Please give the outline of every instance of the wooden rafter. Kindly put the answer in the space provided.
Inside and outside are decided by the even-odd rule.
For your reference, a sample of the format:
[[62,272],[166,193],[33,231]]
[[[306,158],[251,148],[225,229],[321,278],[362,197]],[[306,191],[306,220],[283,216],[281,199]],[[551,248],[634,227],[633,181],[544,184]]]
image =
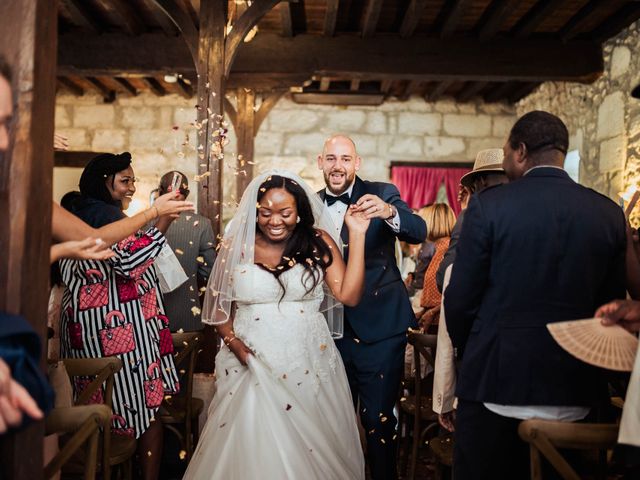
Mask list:
[[510,103],[514,103],[530,93],[533,89],[537,87],[538,84],[533,82],[523,82],[515,87],[509,94],[508,97]]
[[411,0],[405,11],[399,32],[402,37],[410,37],[414,32],[419,22],[421,16],[427,4],[427,0]]
[[68,9],[72,19],[76,24],[89,31],[95,33],[100,33],[102,29],[99,22],[95,18],[92,12],[87,7],[87,2],[82,0],[67,0],[65,3]]
[[339,4],[339,0],[327,0],[327,5],[324,22],[324,27],[323,32],[325,36],[333,36],[335,33]]
[[489,6],[480,21],[478,28],[478,37],[482,40],[488,39],[496,35],[511,11],[510,7],[511,7],[509,0],[494,0]]
[[281,2],[278,6],[280,12],[281,22],[282,35],[286,37],[290,37],[294,35],[293,27],[293,23],[290,3],[285,1],[286,2]]
[[618,33],[640,18],[640,5],[637,1],[623,6],[614,14],[597,27],[594,31],[590,32],[589,37],[597,40],[604,41]]
[[426,100],[430,102],[437,101],[453,83],[452,81],[444,81],[439,83],[435,86],[431,92],[426,95]]
[[[364,42],[360,38],[348,36],[324,37],[320,43],[317,36],[302,34],[288,39],[272,34],[261,34],[242,47],[234,64],[229,83],[250,87],[273,78],[279,78],[283,87],[288,79],[295,79],[299,84],[315,75],[339,78],[358,78],[364,80],[404,79],[426,81],[456,80],[473,81],[591,81],[603,71],[602,47],[599,43],[585,41],[565,43],[554,39],[509,39],[480,42],[472,38],[457,38],[446,39],[426,38],[418,42],[398,37],[373,37]],[[169,70],[195,78],[194,68],[185,45],[161,35],[148,34],[137,37],[107,34],[96,36],[66,34],[60,36],[58,75],[113,76],[142,75],[146,76],[163,75]]]
[[91,76],[86,78],[86,79],[92,86],[96,91],[98,93],[103,96],[105,102],[110,103],[115,100],[115,91],[109,88],[102,82],[98,79]]
[[408,100],[411,96],[417,92],[421,82],[416,80],[412,80],[408,82],[407,83],[401,95],[399,95],[399,99],[404,100]]
[[550,14],[558,9],[567,0],[539,0],[518,22],[511,30],[511,35],[517,38],[523,38],[529,36]]
[[94,0],[94,3],[100,7],[104,11],[129,35],[138,35],[145,31],[146,27],[136,11],[133,7],[130,1],[124,0]]
[[67,77],[58,77],[57,79],[59,84],[61,85],[71,93],[76,96],[81,96],[85,93],[83,88],[72,80]]
[[169,16],[152,0],[145,0],[145,2],[148,6],[148,8],[155,21],[160,27],[164,33],[170,36],[174,36],[179,32],[176,26]]
[[188,99],[193,97],[194,93],[193,87],[189,84],[183,79],[179,77],[178,78],[176,84],[179,91],[179,94],[183,97]]
[[463,14],[465,5],[467,4],[469,0],[453,0],[445,4],[438,18],[437,24],[441,26],[439,32],[440,38],[446,38],[450,37],[454,34],[457,27]]
[[487,82],[481,82],[467,82],[461,91],[457,94],[457,101],[464,103],[470,100],[479,94],[479,93],[487,84]]
[[225,42],[225,52],[224,57],[225,61],[224,72],[225,77],[228,77],[238,51],[238,47],[252,28],[257,24],[259,20],[277,4],[281,1],[279,0],[261,0],[263,1],[251,3],[251,5],[234,24],[232,29]]
[[162,86],[158,80],[153,77],[144,77],[141,79],[145,85],[155,94],[159,96],[163,96],[167,94],[166,89]]
[[581,29],[593,13],[608,0],[591,0],[581,8],[559,31],[558,35],[563,41],[567,41],[579,34]]
[[485,102],[496,102],[506,98],[509,92],[513,89],[513,85],[509,82],[502,82],[504,83],[496,84],[493,89],[484,95]]
[[123,89],[133,96],[137,96],[139,92],[137,90],[126,78],[119,77],[115,77],[114,79],[118,84],[122,86]]
[[380,86],[380,91],[385,94],[389,94],[388,93],[391,88],[392,84],[392,80],[388,79],[384,79],[386,80],[382,80]]
[[316,104],[329,105],[352,106],[374,106],[381,105],[384,101],[385,95],[373,93],[374,94],[351,93],[347,92],[343,93],[327,93],[306,92],[302,93],[292,93],[292,98],[294,102],[302,104]]
[[350,82],[350,90],[353,91],[358,91],[360,87],[360,79],[352,79]]
[[374,35],[377,27],[381,11],[383,0],[368,0],[367,4],[365,8],[364,20],[362,30],[362,37],[369,37]]
[[192,61],[197,64],[198,54],[198,43],[199,35],[198,30],[189,13],[182,8],[175,0],[153,0],[156,4],[168,17],[176,26],[179,29],[192,57]]
[[328,91],[330,88],[331,82],[331,78],[327,77],[322,77],[320,81],[319,90],[322,91]]

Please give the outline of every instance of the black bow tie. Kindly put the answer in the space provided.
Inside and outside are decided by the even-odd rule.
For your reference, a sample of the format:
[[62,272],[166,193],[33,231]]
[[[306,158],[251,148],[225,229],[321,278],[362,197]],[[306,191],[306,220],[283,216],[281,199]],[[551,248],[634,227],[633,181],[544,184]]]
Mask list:
[[349,205],[350,203],[350,198],[349,194],[345,193],[339,196],[327,195],[329,194],[325,195],[325,199],[328,205],[329,207],[338,201],[339,201],[345,204],[345,205]]

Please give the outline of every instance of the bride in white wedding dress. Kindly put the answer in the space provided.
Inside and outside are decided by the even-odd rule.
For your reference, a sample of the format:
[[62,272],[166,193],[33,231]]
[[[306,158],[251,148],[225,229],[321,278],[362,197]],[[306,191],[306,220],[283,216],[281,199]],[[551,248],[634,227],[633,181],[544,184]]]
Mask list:
[[196,450],[185,474],[185,479],[244,480],[261,478],[267,480],[301,479],[338,480],[364,479],[364,462],[351,395],[343,365],[332,338],[341,327],[341,304],[356,305],[363,292],[365,235],[369,222],[352,206],[344,218],[350,237],[348,265],[341,259],[341,242],[325,232],[333,230],[323,204],[316,195],[300,178],[288,172],[273,172],[254,179],[247,189],[222,244],[209,284],[203,312],[204,321],[215,325],[225,344],[216,357],[217,391],[209,410],[209,416]]

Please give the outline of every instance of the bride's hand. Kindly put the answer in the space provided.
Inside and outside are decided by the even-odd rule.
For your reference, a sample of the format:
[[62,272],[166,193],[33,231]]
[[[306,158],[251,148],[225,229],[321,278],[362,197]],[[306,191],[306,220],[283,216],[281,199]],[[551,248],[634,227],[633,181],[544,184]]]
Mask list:
[[345,215],[344,220],[350,233],[360,233],[365,234],[368,228],[371,220],[367,218],[364,213],[359,211],[355,205],[350,205]]
[[246,366],[248,362],[248,357],[254,354],[238,337],[234,337],[234,338],[227,346],[237,358],[241,364]]

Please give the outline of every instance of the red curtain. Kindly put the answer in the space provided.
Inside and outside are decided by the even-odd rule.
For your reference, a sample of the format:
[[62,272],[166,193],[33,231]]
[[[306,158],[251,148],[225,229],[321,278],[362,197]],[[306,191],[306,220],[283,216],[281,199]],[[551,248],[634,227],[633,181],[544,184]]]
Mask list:
[[417,167],[394,166],[391,173],[392,181],[398,188],[402,198],[412,209],[418,209],[424,205],[435,201],[440,186],[444,183],[449,204],[457,216],[461,209],[457,199],[458,187],[461,177],[471,169],[465,168]]

